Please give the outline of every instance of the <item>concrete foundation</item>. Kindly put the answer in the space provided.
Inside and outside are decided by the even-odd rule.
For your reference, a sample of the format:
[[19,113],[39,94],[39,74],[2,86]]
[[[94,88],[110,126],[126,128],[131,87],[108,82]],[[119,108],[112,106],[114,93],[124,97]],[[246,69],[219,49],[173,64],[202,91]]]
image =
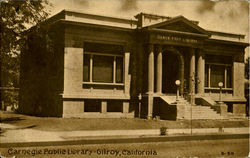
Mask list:
[[246,105],[244,104],[233,104],[233,114],[238,114],[243,115],[247,114],[245,113]]

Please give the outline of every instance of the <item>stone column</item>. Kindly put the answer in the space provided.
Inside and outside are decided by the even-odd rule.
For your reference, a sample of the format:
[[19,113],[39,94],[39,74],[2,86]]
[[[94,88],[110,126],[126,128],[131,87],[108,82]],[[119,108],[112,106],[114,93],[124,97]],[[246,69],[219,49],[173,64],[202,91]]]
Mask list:
[[205,62],[204,53],[200,51],[198,55],[197,70],[197,71],[198,82],[197,91],[199,95],[203,95],[204,94],[204,90],[205,74]]
[[190,102],[193,106],[194,102],[194,98],[195,88],[195,49],[191,48],[190,51],[190,67],[189,82],[189,92],[191,96]]
[[156,92],[159,94],[163,93],[162,92],[162,47],[163,46],[159,45],[157,51],[157,73],[156,88]]
[[180,66],[179,71],[179,79],[181,83],[180,88],[180,93],[183,98],[184,90],[184,59],[182,55],[180,55],[179,60],[179,68]]
[[244,82],[243,84],[244,78],[244,71],[245,67],[244,62],[244,57],[243,53],[239,52],[239,54],[235,55],[234,58],[232,70],[233,72],[233,78],[232,76],[233,82],[233,96],[236,97],[240,98],[244,98]]
[[149,55],[148,56],[148,93],[153,93],[154,91],[154,51],[153,53],[154,49],[154,48],[152,44],[150,44],[148,50]]
[[77,48],[69,47],[65,47],[64,57],[64,94],[72,94],[81,93],[82,89],[83,75],[83,48]]
[[147,118],[150,119],[152,118],[153,108],[153,101],[154,85],[154,48],[152,44],[149,44],[148,49],[148,54],[149,52],[148,59],[148,114]]
[[124,87],[125,95],[130,95],[130,87],[131,75],[129,73],[129,66],[130,56],[130,52],[126,51],[125,53],[124,64],[124,75],[125,73],[124,77],[125,89]]

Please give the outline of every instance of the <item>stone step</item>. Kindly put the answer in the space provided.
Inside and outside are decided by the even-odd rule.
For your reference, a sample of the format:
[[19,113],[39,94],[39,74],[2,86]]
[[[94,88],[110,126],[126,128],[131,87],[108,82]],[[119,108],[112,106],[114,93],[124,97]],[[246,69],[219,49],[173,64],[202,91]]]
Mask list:
[[[192,116],[193,119],[200,118],[207,118],[214,119],[218,118],[219,119],[223,117],[217,116]],[[184,114],[184,118],[191,118],[191,116],[185,116]]]
[[211,109],[211,107],[207,106],[192,106],[192,108],[202,109],[206,108],[204,109]]
[[185,108],[186,111],[195,111],[206,112],[204,111],[208,112],[206,111],[213,112],[211,111],[217,112],[215,110],[211,109],[195,109]]
[[211,109],[199,110],[191,110],[187,109],[189,110],[185,109],[185,111],[189,112],[193,111],[191,112],[215,112],[215,113],[217,112]]
[[184,108],[187,110],[200,111],[206,111],[204,110],[208,111],[206,110],[212,110],[213,112],[213,109],[209,108],[201,108],[203,109],[195,108],[186,108],[188,107]]
[[[224,116],[218,115],[192,115],[192,117],[218,117],[222,117]],[[190,115],[185,115],[183,116],[190,117],[191,117]]]
[[[192,119],[202,118],[213,119],[220,119],[225,117],[217,117],[219,116],[215,117],[209,117],[203,116],[197,117],[199,116],[195,117],[191,117],[193,118]],[[190,116],[184,116],[184,118],[191,118]]]
[[[176,100],[176,96],[168,96],[161,99],[165,100],[167,103],[167,101],[172,100],[171,106],[172,105],[176,105],[176,104],[180,105],[184,105],[187,106],[183,109],[184,111],[184,119],[225,119],[224,117],[219,114],[209,106],[196,105],[192,106],[191,106],[189,102],[183,98],[179,98],[179,100],[178,102],[174,101]],[[192,113],[192,118],[191,115],[191,111]]]
[[[194,118],[221,118],[221,116],[193,116],[191,117]],[[185,115],[183,116],[188,118],[192,116],[187,115]]]
[[[203,106],[195,105],[197,106],[193,106],[189,108],[186,108],[184,112],[184,119],[192,119],[190,118],[195,119],[224,119],[224,117],[219,114],[214,110],[212,109],[208,106]],[[191,115],[191,111],[192,113],[192,118]]]
[[[192,118],[192,120],[216,120],[225,119],[227,118]],[[190,118],[186,118],[184,119],[191,120],[191,118]]]
[[[204,117],[202,116],[207,117],[212,117],[210,116],[215,117],[220,117],[222,115],[218,114],[212,114],[200,115],[196,114],[198,115],[194,115],[192,114],[192,118],[193,117]],[[185,116],[189,116],[190,118],[191,115],[189,114],[184,114]]]
[[[211,118],[218,117],[222,117],[219,115],[220,116],[212,115],[192,115],[193,118],[200,117],[206,117]],[[184,115],[184,117],[192,117],[189,115]]]
[[[223,117],[192,117],[192,119],[226,119]],[[184,117],[184,119],[191,119],[191,117]]]
[[[203,111],[195,110],[197,111],[192,111],[192,113],[198,113],[202,114],[203,113],[216,113],[217,115],[217,112],[216,111],[212,111],[206,110],[208,111]],[[184,111],[187,113],[191,113],[191,111],[189,110]]]
[[[214,112],[209,112],[205,113],[199,112],[192,112],[193,115],[218,115],[218,113]],[[184,112],[184,114],[191,114],[191,112]]]
[[[192,115],[196,116],[194,115],[204,115],[213,116],[220,115],[218,113],[214,112],[200,113],[199,112],[195,113],[192,112]],[[188,112],[184,112],[184,114],[191,115],[191,111],[190,113]]]
[[184,109],[189,110],[192,111],[190,110],[195,111],[215,111],[213,109],[209,108],[186,108]]
[[[192,117],[192,119],[226,119],[223,117]],[[191,117],[183,117],[186,119],[191,119]]]
[[[199,118],[197,117],[205,118],[203,117],[212,118],[221,118],[221,116],[192,116],[193,119],[194,118]],[[184,115],[184,117],[192,117],[188,115],[187,115]]]
[[[214,113],[218,113],[216,111],[204,110],[205,111],[197,110],[192,110],[192,113],[210,113],[208,112]],[[191,113],[191,110],[186,110],[185,112]]]

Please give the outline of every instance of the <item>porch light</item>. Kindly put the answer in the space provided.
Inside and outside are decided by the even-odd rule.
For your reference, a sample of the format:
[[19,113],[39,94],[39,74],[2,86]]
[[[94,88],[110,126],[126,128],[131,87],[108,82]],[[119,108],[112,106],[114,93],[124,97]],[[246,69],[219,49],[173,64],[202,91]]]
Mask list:
[[180,84],[180,80],[176,80],[175,83],[178,87]]
[[221,89],[223,86],[223,82],[219,82],[218,85]]
[[220,104],[223,103],[222,100],[222,92],[223,82],[219,82],[218,85],[220,88],[219,101]]
[[179,88],[181,83],[180,80],[176,80],[175,83],[177,86],[177,92],[176,97],[176,101],[179,101]]

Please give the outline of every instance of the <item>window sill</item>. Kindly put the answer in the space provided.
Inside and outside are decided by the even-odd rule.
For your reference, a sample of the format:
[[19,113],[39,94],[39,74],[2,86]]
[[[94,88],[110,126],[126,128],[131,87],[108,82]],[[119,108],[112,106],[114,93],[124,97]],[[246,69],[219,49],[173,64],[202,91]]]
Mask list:
[[68,92],[68,93],[61,94],[63,95],[61,96],[65,99],[77,98],[78,99],[110,99],[125,100],[129,100],[130,98],[130,96],[129,95],[121,94],[104,93],[98,94],[100,93],[79,93],[73,94]]
[[124,86],[124,83],[108,83],[94,82],[84,82],[81,84],[88,85],[98,85],[111,86]]

